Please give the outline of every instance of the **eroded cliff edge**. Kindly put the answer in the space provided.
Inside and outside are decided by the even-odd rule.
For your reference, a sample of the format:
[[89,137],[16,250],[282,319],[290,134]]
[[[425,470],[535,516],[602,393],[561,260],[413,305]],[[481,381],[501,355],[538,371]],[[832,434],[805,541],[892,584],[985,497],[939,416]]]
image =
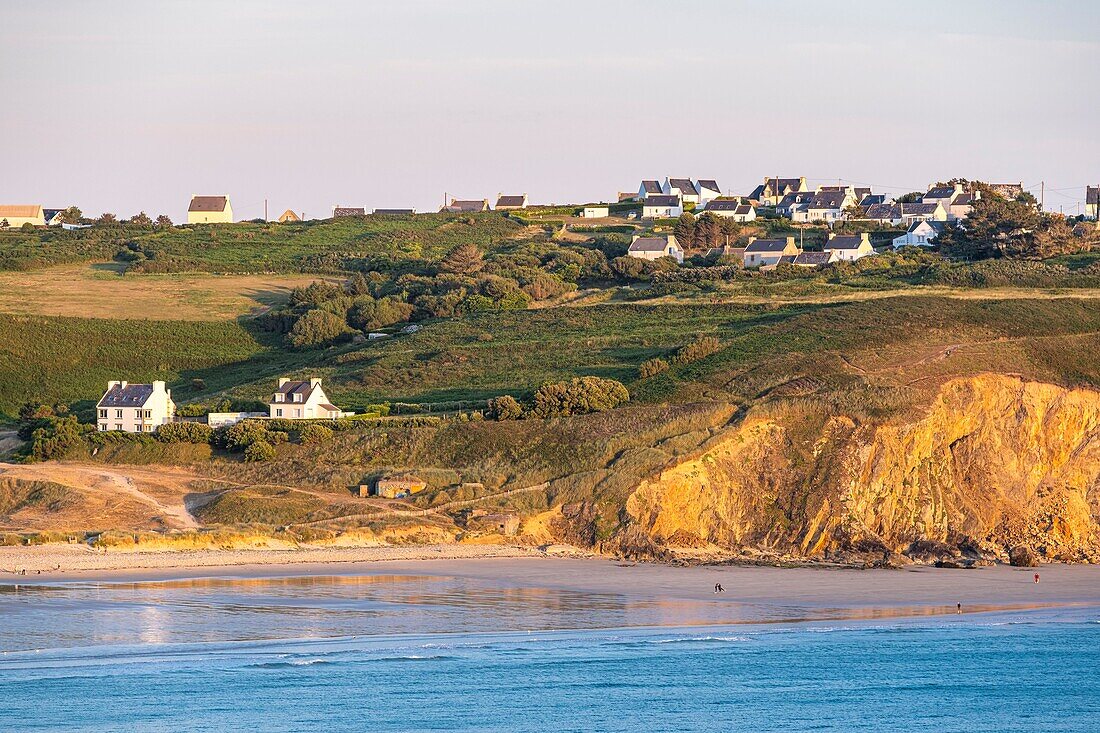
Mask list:
[[813,559],[903,555],[923,561],[956,555],[1008,559],[1012,552],[1071,562],[1100,561],[1100,392],[989,374],[946,382],[928,407],[913,416],[876,421],[835,414],[817,418],[797,408],[770,407],[753,411],[690,458],[641,483],[626,500],[626,526],[619,535],[651,541],[657,547],[702,553],[762,550]]

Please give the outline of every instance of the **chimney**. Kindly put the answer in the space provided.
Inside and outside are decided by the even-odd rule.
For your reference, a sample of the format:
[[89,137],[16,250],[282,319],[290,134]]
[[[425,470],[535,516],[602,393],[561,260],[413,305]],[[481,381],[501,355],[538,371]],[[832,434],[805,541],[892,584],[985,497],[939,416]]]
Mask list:
[[108,391],[109,391],[118,386],[125,384],[119,381],[109,381],[108,384]]
[[787,246],[793,246],[795,243],[795,237],[791,236],[787,236],[786,239]]
[[321,378],[310,377],[309,381],[311,388],[319,387],[321,384]]
[[861,239],[861,243],[865,243],[870,244],[869,233],[867,232],[862,232],[860,235]]
[[166,381],[157,380],[152,382],[153,392],[162,392],[166,391]]
[[831,240],[835,238],[837,236],[835,232],[830,231],[827,235],[827,240]]
[[281,388],[283,386],[288,382],[290,381],[289,378],[288,378],[283,377],[278,379],[278,384],[277,386]]
[[130,384],[126,381],[122,381],[118,383],[122,389],[124,389]]

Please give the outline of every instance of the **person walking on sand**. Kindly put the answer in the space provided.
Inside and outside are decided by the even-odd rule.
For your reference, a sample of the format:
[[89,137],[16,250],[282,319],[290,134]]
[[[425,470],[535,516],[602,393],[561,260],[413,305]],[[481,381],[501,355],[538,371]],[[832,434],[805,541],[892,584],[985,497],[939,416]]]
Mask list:
[[961,616],[961,602],[957,603],[957,614],[960,614]]
[[1037,571],[1034,575],[1034,583],[1038,584],[1040,581],[1040,576],[1038,572]]

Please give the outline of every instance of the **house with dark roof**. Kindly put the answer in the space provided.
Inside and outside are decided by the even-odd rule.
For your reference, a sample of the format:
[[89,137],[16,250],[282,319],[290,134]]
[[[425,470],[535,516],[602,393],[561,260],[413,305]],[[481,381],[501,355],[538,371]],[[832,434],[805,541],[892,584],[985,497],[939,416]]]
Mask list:
[[450,203],[442,209],[443,212],[450,213],[475,213],[486,212],[490,210],[489,199],[475,200],[464,200],[452,199]]
[[346,412],[331,404],[322,387],[320,378],[310,378],[306,380],[293,380],[286,378],[279,378],[277,388],[268,404],[270,419],[334,419],[353,415],[353,412]]
[[1085,217],[1091,219],[1098,219],[1098,212],[1100,212],[1100,183],[1096,186],[1086,186],[1085,209]]
[[866,210],[868,208],[873,205],[886,203],[887,197],[883,195],[868,194],[861,198],[858,205]]
[[348,207],[337,205],[333,207],[332,219],[338,218],[358,216],[366,216],[366,211],[365,207]]
[[782,258],[781,264],[786,263],[796,266],[818,268],[839,261],[839,257],[836,251],[804,251],[795,256],[787,255]]
[[700,179],[696,182],[695,187],[699,196],[699,203],[705,204],[722,196],[720,188],[715,179]]
[[838,235],[830,232],[823,251],[835,253],[838,260],[853,261],[876,253],[871,243],[867,232],[851,235]]
[[791,210],[790,217],[793,221],[806,223],[811,222],[823,222],[831,224],[837,221],[842,221],[846,216],[845,210],[855,203],[854,191],[850,188],[846,187],[838,190],[822,190],[814,193],[807,202]]
[[46,226],[59,226],[63,224],[62,215],[64,213],[64,209],[49,208],[43,208],[43,217]]
[[795,212],[804,209],[815,195],[815,192],[805,191],[807,192],[791,192],[784,195],[776,205],[776,213],[792,219]]
[[660,195],[663,193],[661,183],[656,180],[642,180],[637,194],[635,198],[638,200],[643,200],[652,195]]
[[892,241],[892,246],[896,249],[907,246],[932,247],[935,239],[941,233],[947,225],[945,222],[918,220],[911,223],[905,234],[895,237]]
[[498,194],[498,198],[495,206],[495,210],[504,210],[525,209],[528,205],[528,195],[525,193],[521,195],[510,195]]
[[921,198],[920,202],[933,204],[937,203],[941,204],[946,210],[950,205],[954,198],[964,193],[965,190],[962,184],[957,183],[949,185],[930,185],[929,190]]
[[876,204],[867,208],[865,219],[895,226],[908,225],[917,220],[941,221],[947,221],[947,212],[940,203],[895,203]]
[[689,203],[698,204],[700,200],[699,193],[690,179],[684,178],[666,178],[662,188],[662,193],[666,195],[674,195],[679,196],[684,203]]
[[215,196],[199,195],[193,195],[188,208],[187,224],[233,223],[233,214],[228,195]]
[[746,268],[764,268],[771,269],[781,261],[784,256],[794,256],[800,254],[802,250],[797,245],[794,237],[767,239],[760,239],[751,237],[745,249],[743,262]]
[[110,381],[106,391],[97,403],[97,428],[100,432],[117,431],[136,433],[154,433],[159,426],[173,421],[175,414],[175,405],[164,381],[155,381],[150,384],[132,384],[125,381]]
[[947,209],[948,221],[955,222],[965,220],[969,215],[972,209],[974,203],[980,199],[981,195],[980,191],[964,192],[955,196],[945,208]]
[[679,263],[683,262],[683,251],[674,235],[642,237],[635,234],[628,249],[628,256],[652,261],[665,257],[672,257]]
[[376,208],[372,213],[376,215],[387,215],[396,216],[413,215],[417,212],[412,208]]
[[805,177],[793,178],[776,178],[764,177],[762,185],[758,186],[747,197],[766,206],[776,206],[782,198],[789,193],[809,191]]
[[738,198],[720,198],[709,201],[706,205],[704,212],[743,223],[755,220],[756,216],[755,208],[750,204]]
[[683,212],[683,205],[681,199],[676,195],[665,195],[664,194],[647,196],[643,201],[642,218],[675,218],[680,216]]

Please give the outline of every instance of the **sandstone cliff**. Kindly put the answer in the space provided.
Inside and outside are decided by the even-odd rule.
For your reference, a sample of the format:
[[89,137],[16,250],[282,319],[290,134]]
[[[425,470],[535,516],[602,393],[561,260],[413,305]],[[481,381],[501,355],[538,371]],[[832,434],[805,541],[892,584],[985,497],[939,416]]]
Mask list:
[[1007,559],[1012,551],[1069,561],[1098,561],[1100,551],[1100,392],[1029,382],[999,374],[948,381],[921,415],[875,422],[838,414],[819,416],[811,431],[805,425],[815,421],[799,410],[763,409],[751,412],[735,427],[710,442],[700,452],[639,485],[627,499],[625,533],[641,531],[659,547],[712,552],[752,548],[811,558],[906,555],[924,560],[959,554]]

